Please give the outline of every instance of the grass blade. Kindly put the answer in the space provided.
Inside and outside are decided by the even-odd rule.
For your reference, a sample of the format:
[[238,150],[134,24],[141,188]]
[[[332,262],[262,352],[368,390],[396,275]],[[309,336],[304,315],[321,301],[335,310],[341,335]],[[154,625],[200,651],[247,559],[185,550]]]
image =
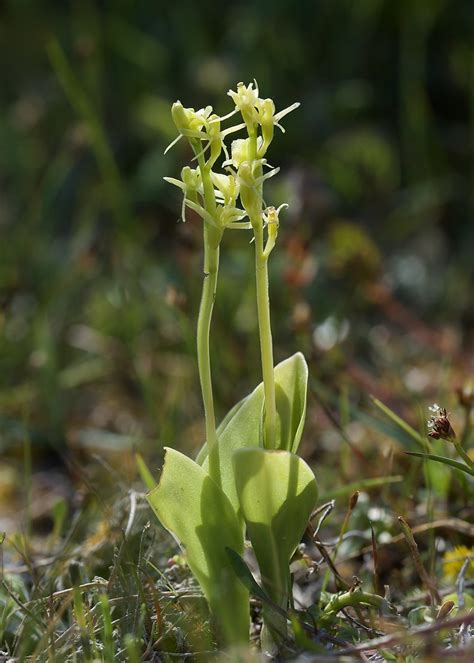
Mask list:
[[468,466],[455,460],[445,457],[433,454],[427,454],[419,452],[405,452],[409,455],[418,457],[422,458],[426,460],[432,460],[453,467],[453,468],[468,474],[474,477],[474,469],[469,468]]
[[425,444],[424,439],[416,430],[401,418],[387,406],[382,402],[378,399],[371,395],[371,400],[376,407],[389,419],[412,438],[417,443],[422,446]]

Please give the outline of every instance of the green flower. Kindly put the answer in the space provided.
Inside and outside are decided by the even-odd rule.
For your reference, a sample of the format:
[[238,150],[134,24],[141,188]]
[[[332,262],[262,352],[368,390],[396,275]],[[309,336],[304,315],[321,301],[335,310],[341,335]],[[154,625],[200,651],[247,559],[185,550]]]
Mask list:
[[[256,108],[258,101],[258,92],[259,92],[257,83],[255,81],[246,86],[241,82],[237,84],[237,91],[228,90],[228,94],[234,102],[237,110],[239,110],[247,127],[249,134],[253,134],[255,129],[255,124],[258,123],[258,116]],[[255,89],[252,87],[255,83]]]
[[261,145],[257,151],[259,157],[263,157],[273,139],[274,133],[274,127],[277,126],[285,134],[285,130],[279,122],[282,118],[300,106],[300,102],[296,102],[275,114],[275,106],[273,100],[268,98],[264,100],[258,100],[257,105],[258,117],[258,121],[261,126],[263,140]]
[[180,188],[183,192],[183,200],[181,214],[181,218],[184,223],[186,221],[185,214],[185,210],[188,200],[196,204],[198,200],[198,194],[203,195],[203,189],[200,171],[198,168],[192,169],[188,166],[184,166],[181,172],[181,180],[170,177],[164,177],[163,179],[169,183]]

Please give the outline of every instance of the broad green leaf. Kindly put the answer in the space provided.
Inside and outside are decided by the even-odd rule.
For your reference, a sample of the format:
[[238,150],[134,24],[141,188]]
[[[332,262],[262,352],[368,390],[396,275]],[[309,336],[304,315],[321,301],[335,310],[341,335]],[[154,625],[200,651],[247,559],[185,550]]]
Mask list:
[[202,588],[210,607],[223,642],[227,645],[247,642],[249,631],[249,599],[248,592],[235,574],[225,548],[230,548],[243,555],[244,544],[241,527],[231,503],[224,493],[198,464],[174,449],[166,448],[165,460],[158,485],[148,494],[147,499],[161,523],[178,541],[185,550],[189,566]]
[[300,542],[317,499],[318,494],[316,481],[313,472],[301,458],[287,451],[255,449],[240,449],[233,456],[237,491],[248,532],[259,565],[263,587],[273,602],[285,610],[289,589],[289,562]]
[[[218,439],[222,438],[229,424],[232,424],[231,429],[235,426],[239,427],[243,427],[243,422],[246,421],[253,412],[253,408],[249,406],[248,401],[253,400],[257,408],[258,416],[260,412],[263,399],[263,388],[262,390],[262,400],[254,397],[256,390],[245,397],[231,408],[217,428],[217,433]],[[196,456],[196,461],[200,466],[207,462],[208,452],[207,442],[205,442]],[[245,412],[241,415],[237,416],[239,412],[242,408],[245,408]],[[253,422],[253,417],[251,416],[249,421]],[[239,426],[239,421],[242,422]],[[225,434],[228,435],[229,431]]]
[[280,441],[278,448],[296,453],[300,443],[305,423],[308,375],[308,369],[306,361],[302,353],[298,352],[288,359],[278,365],[275,370],[276,405],[280,421]]
[[[232,463],[232,457],[235,451],[241,448],[257,448],[262,446],[262,417],[264,402],[263,382],[253,392],[233,407],[218,429],[219,459],[222,487],[240,518],[241,512],[236,489]],[[308,371],[306,362],[301,352],[296,354],[275,366],[275,381],[277,405],[280,422],[281,439],[278,447],[296,452],[302,436],[306,411],[306,398]],[[206,471],[208,468],[207,448],[205,444],[198,455],[198,460]]]

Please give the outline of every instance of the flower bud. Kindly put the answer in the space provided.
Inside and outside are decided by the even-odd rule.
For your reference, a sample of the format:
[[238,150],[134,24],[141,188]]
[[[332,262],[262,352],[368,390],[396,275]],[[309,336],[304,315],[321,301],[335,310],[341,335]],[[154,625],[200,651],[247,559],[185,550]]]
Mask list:
[[207,133],[210,145],[210,156],[208,162],[209,167],[212,167],[221,154],[222,148],[221,124],[218,115],[212,115],[209,119],[211,120],[207,126]]
[[172,104],[171,114],[173,121],[180,134],[187,133],[185,132],[190,130],[189,111],[194,109],[185,109],[179,100]]
[[184,166],[181,172],[181,177],[184,184],[186,193],[188,196],[192,193],[197,193],[201,185],[200,172],[196,169],[192,169],[188,166]]
[[212,108],[211,106],[195,111],[194,108],[184,108],[180,101],[176,101],[172,106],[171,115],[172,113],[172,118],[180,134],[192,138],[202,138],[206,136],[201,133],[204,126],[208,127],[208,119],[212,112]]

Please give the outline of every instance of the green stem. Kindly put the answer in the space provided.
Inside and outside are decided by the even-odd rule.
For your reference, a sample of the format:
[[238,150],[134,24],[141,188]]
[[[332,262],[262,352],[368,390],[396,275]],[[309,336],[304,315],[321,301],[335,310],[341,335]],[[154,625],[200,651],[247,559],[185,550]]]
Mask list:
[[254,224],[255,250],[256,287],[258,320],[265,402],[265,418],[264,422],[265,438],[265,448],[273,449],[277,447],[276,433],[276,407],[274,373],[273,350],[270,311],[268,269],[268,256],[264,254],[263,237],[263,224]]
[[210,358],[210,345],[209,340],[212,315],[216,293],[219,259],[219,248],[211,247],[208,238],[208,228],[205,224],[204,229],[204,276],[201,301],[200,305],[197,328],[197,353],[199,374],[205,417],[206,435],[209,457],[209,474],[220,486],[220,470],[215,419]]
[[[261,214],[257,217],[250,219],[254,231],[255,247],[256,287],[258,321],[265,403],[264,436],[264,446],[273,450],[277,445],[277,432],[276,427],[277,417],[275,391],[273,353],[269,296],[268,261],[269,252],[265,252],[264,245],[263,219]],[[249,159],[257,160],[257,135],[255,131],[249,135],[250,140]],[[261,167],[256,172],[257,178],[261,173]]]
[[[197,327],[197,350],[198,366],[204,411],[209,460],[209,475],[220,487],[221,479],[214,407],[210,355],[210,330],[214,303],[216,295],[219,261],[219,247],[222,236],[222,231],[204,222],[203,238],[204,242],[204,278]],[[206,165],[202,154],[198,159],[202,178],[204,193],[204,205],[207,211],[216,218],[216,202],[209,168]]]
[[474,469],[474,462],[463,448],[461,444],[458,441],[454,441],[454,445],[456,450],[458,454],[471,469]]

